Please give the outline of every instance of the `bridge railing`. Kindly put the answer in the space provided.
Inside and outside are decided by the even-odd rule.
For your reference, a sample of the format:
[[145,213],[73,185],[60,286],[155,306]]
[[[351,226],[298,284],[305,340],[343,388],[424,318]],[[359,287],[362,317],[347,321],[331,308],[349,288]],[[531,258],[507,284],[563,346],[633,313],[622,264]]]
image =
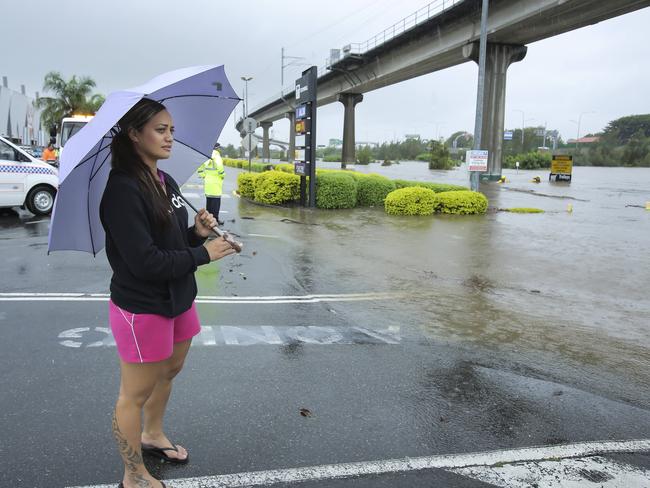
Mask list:
[[[352,43],[345,45],[342,49],[342,59],[350,55],[361,55],[399,36],[425,22],[439,15],[446,10],[465,0],[435,0],[394,24],[373,37],[362,43]],[[259,103],[258,107],[260,108],[278,100],[286,97],[295,91],[295,86],[293,83],[282,88],[281,92]],[[331,59],[327,58],[324,64],[318,67],[318,76],[319,78],[329,72],[333,63]]]

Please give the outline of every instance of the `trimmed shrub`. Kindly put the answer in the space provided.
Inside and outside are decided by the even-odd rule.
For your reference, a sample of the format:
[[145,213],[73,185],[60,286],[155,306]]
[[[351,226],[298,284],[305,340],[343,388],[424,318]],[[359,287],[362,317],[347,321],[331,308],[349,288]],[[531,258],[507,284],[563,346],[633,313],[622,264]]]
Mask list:
[[482,194],[478,192],[468,191],[449,191],[436,194],[436,210],[441,213],[450,214],[483,214],[487,211],[488,202],[487,198]]
[[241,196],[249,198],[254,198],[255,192],[256,180],[260,175],[256,173],[240,173],[237,178],[238,187],[238,191]]
[[280,171],[292,174],[295,172],[294,165],[290,163],[280,163],[273,166],[276,171]]
[[316,187],[316,205],[318,208],[329,209],[352,208],[356,206],[357,198],[357,184],[353,178],[347,174],[342,174],[334,172],[321,172],[317,174]]
[[295,200],[299,198],[299,194],[300,176],[293,175],[278,171],[266,171],[258,175],[255,181],[254,199],[260,203],[273,204],[280,204]]
[[397,189],[417,186],[430,189],[437,193],[453,191],[468,191],[469,188],[462,186],[456,185],[427,182],[404,180],[399,179],[394,181]]
[[357,179],[357,206],[378,206],[383,205],[385,199],[388,194],[396,189],[393,181],[387,178],[380,176],[369,176]]
[[503,211],[514,213],[544,213],[545,211],[541,209],[533,208],[506,208],[508,209],[503,209]]
[[386,212],[391,215],[429,215],[433,214],[436,204],[436,194],[431,190],[419,187],[409,187],[395,190],[388,194],[385,200],[384,207]]

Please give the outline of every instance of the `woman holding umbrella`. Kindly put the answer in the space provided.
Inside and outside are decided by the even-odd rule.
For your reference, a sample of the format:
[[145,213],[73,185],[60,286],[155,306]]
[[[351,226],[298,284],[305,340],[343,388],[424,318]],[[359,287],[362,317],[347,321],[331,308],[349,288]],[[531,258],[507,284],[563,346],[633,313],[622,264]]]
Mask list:
[[[188,229],[188,216],[177,182],[168,174],[157,169],[158,160],[170,158],[174,136],[171,116],[161,103],[143,97],[119,121],[119,129],[111,143],[111,171],[100,205],[100,219],[106,235],[106,253],[113,272],[110,288],[109,318],[119,355],[121,378],[119,397],[113,414],[112,429],[125,465],[123,480],[120,486],[125,488],[144,487],[158,488],[165,485],[151,476],[144,465],[141,453],[147,453],[173,463],[187,463],[189,458],[186,450],[170,441],[163,431],[163,418],[172,387],[172,381],[182,368],[193,337],[201,331],[194,300],[198,291],[194,275],[197,267],[235,253],[231,245],[221,237],[210,241],[205,241],[217,223],[213,215],[203,209],[196,215],[193,226]],[[144,412],[144,425],[140,424]]]

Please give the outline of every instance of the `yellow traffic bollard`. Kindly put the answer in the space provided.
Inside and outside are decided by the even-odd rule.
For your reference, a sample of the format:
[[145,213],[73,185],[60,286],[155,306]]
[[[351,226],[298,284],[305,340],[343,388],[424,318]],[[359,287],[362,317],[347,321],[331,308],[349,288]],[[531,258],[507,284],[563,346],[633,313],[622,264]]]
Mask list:
[[567,211],[568,213],[572,213],[573,209],[573,207],[571,203],[570,202],[567,206]]
[[646,201],[646,207],[645,205],[646,210],[650,211],[650,201],[648,201],[647,203]]

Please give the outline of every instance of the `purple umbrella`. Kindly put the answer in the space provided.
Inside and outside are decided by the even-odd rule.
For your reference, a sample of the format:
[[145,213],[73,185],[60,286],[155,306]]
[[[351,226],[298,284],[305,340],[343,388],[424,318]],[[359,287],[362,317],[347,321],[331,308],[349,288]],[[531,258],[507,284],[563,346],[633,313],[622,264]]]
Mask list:
[[54,206],[48,242],[48,252],[60,250],[76,250],[97,253],[104,247],[105,235],[99,217],[99,206],[110,170],[111,151],[110,147],[113,135],[117,133],[115,127],[120,118],[143,97],[163,103],[172,116],[175,128],[174,145],[170,158],[159,162],[159,167],[168,173],[181,185],[192,175],[198,166],[211,157],[212,149],[231,113],[240,100],[227,79],[223,66],[202,66],[182,69],[163,74],[138,87],[132,89],[111,93],[93,119],[68,141],[60,157],[59,187]]

